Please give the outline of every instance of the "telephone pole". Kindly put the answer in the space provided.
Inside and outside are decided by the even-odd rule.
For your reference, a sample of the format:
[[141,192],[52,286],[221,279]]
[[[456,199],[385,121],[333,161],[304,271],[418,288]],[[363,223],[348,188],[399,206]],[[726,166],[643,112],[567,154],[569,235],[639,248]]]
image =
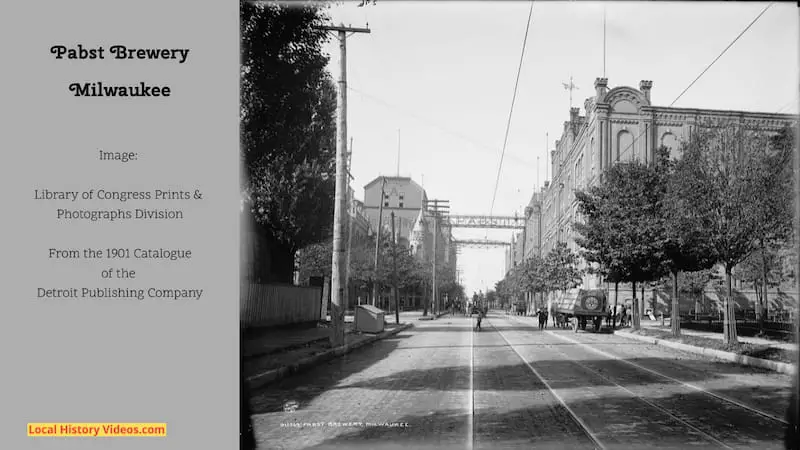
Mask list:
[[382,216],[385,192],[386,178],[383,177],[379,202],[379,212],[378,223],[376,233],[375,259],[374,262],[374,274],[375,278],[373,284],[372,306],[377,306],[377,300],[379,291],[378,280],[379,256],[379,251],[381,238]]
[[346,65],[346,43],[347,33],[370,33],[369,28],[358,28],[346,27],[342,24],[338,26],[324,26],[314,27],[317,29],[337,32],[340,51],[340,72],[339,87],[337,99],[337,132],[336,155],[336,174],[333,237],[332,274],[331,289],[332,296],[331,303],[331,311],[332,333],[330,339],[332,347],[337,347],[344,344],[344,316],[345,294],[344,289],[346,276],[344,240],[345,236],[344,222],[347,216],[347,188],[348,184],[347,155],[347,88]]
[[432,312],[435,318],[436,312],[439,312],[439,307],[437,293],[436,272],[437,274],[437,236],[438,232],[437,225],[439,219],[445,216],[449,213],[449,200],[442,200],[435,199],[426,201],[425,208],[428,210],[432,217],[433,225],[433,244],[432,267]]
[[350,195],[350,182],[354,179],[349,168],[351,167],[353,148],[353,139],[351,136],[350,141],[349,151],[347,154],[347,174],[348,178],[347,187],[347,197],[346,202],[348,210],[347,219],[348,224],[347,231],[347,249],[345,266],[346,268],[346,274],[344,280],[344,292],[350,294],[350,288],[349,280],[351,263],[352,243],[352,237],[355,218],[355,213],[353,199]]
[[391,212],[392,227],[393,253],[392,251],[393,259],[393,284],[395,307],[396,324],[399,324],[399,295],[398,290],[397,267],[397,238],[395,234],[395,216],[394,212]]

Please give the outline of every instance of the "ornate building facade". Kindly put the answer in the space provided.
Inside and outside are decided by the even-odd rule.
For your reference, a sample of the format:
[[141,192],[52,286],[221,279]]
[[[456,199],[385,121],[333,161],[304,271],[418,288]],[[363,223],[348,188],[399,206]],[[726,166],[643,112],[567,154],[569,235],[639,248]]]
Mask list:
[[[797,124],[798,115],[658,106],[651,103],[652,81],[642,80],[638,89],[623,85],[609,90],[607,78],[597,78],[594,84],[596,94],[584,101],[584,115],[580,115],[580,108],[571,108],[569,121],[564,122],[561,137],[555,143],[555,148],[550,152],[552,180],[533,196],[526,213],[528,224],[527,237],[538,240],[540,253],[543,257],[559,242],[564,242],[575,251],[579,250],[575,242],[576,233],[571,225],[579,218],[575,192],[599,183],[604,170],[619,161],[636,159],[648,163],[654,160],[656,150],[663,145],[676,155],[682,141],[688,139],[693,130],[708,120],[725,120],[738,122],[745,128],[759,129],[768,132],[776,132],[788,124]],[[588,288],[599,287],[599,278],[586,275],[583,285]],[[531,256],[526,248],[525,257]],[[532,243],[525,246],[534,249]]]

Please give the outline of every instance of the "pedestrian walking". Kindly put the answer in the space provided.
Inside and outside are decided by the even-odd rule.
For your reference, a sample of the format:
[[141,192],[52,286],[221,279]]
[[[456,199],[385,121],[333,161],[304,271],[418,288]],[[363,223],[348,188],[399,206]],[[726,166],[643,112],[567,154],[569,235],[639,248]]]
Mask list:
[[479,309],[478,313],[476,317],[477,325],[477,331],[481,331],[481,324],[483,317],[483,310]]

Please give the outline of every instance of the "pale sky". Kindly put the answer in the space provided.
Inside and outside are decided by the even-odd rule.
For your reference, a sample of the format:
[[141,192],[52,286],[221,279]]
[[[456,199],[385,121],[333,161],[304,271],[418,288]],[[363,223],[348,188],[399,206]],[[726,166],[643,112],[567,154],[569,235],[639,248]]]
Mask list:
[[[330,8],[334,21],[361,28],[368,22],[371,34],[355,34],[347,39],[348,101],[348,137],[353,139],[352,175],[356,197],[363,200],[363,186],[379,175],[395,175],[398,162],[398,128],[400,132],[399,173],[422,183],[430,198],[450,200],[450,214],[486,214],[490,211],[529,9],[530,2],[406,2],[378,0],[377,5],[360,8],[353,1]],[[763,3],[649,2],[535,2],[493,214],[501,215],[521,214],[535,187],[542,185],[549,173],[547,150],[552,149],[569,115],[569,92],[562,86],[572,77],[579,90],[573,91],[573,105],[583,109],[583,101],[594,94],[593,81],[603,75],[603,13],[606,9],[606,75],[610,88],[622,85],[638,88],[639,80],[653,80],[652,104],[666,107],[721,53],[767,4]],[[769,112],[798,113],[798,9],[794,3],[775,3],[674,106]],[[464,248],[458,260],[467,293],[492,287],[504,274],[504,250]],[[458,239],[479,238],[510,240],[512,230],[455,229],[454,234]],[[331,57],[330,73],[339,80],[339,50],[335,39],[326,47]]]

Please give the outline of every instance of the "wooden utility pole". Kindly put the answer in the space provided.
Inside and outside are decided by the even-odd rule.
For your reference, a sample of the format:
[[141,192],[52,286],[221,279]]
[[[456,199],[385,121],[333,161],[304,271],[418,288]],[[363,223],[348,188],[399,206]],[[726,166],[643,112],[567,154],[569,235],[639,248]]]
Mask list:
[[332,274],[331,289],[332,298],[331,307],[332,333],[330,339],[332,347],[338,347],[344,344],[344,307],[346,303],[344,290],[346,274],[345,249],[343,243],[345,236],[344,222],[347,216],[347,179],[348,175],[347,164],[347,88],[346,65],[346,43],[347,33],[370,33],[370,29],[345,27],[343,24],[339,26],[326,26],[314,27],[318,29],[337,32],[340,50],[340,72],[339,87],[337,99],[337,132],[336,155],[336,174],[333,237]]
[[399,296],[398,289],[397,266],[397,238],[395,234],[395,216],[394,212],[391,213],[392,227],[392,234],[393,246],[392,244],[393,252],[392,251],[393,259],[393,284],[394,294],[395,308],[396,324],[399,324]]
[[[353,140],[351,136],[350,141],[349,151],[347,155],[347,174],[348,178],[347,187],[347,197],[346,202],[348,210],[348,214],[346,215],[348,224],[347,231],[347,247],[345,267],[344,290],[349,296],[350,290],[350,285],[349,281],[351,264],[352,242],[352,237],[355,218],[355,212],[353,200],[350,196],[350,182],[353,178],[349,168],[351,167],[353,146]],[[345,309],[350,305],[345,305]]]
[[439,307],[439,303],[437,295],[436,271],[437,265],[437,238],[438,230],[437,223],[440,218],[449,213],[449,200],[428,200],[425,206],[428,209],[432,216],[433,226],[433,244],[432,267],[432,312],[435,318],[436,313],[440,311]]
[[382,216],[385,192],[386,177],[383,177],[381,188],[381,191],[379,203],[379,212],[378,223],[376,233],[375,260],[374,258],[374,276],[372,302],[372,306],[377,306],[377,301],[379,290],[378,275],[380,247],[382,224]]

